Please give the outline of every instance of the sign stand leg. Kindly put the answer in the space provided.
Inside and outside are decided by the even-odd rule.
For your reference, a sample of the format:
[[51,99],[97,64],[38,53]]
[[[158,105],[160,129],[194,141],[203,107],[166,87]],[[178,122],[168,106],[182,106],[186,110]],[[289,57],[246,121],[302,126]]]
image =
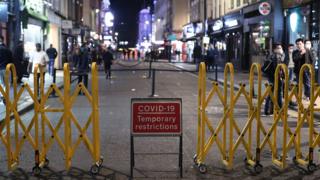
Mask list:
[[130,177],[133,178],[133,168],[135,163],[134,160],[134,140],[132,134],[130,140],[131,145],[130,154],[131,154],[130,157]]
[[182,133],[179,138],[179,164],[180,174],[180,178],[184,177],[183,176],[183,140]]

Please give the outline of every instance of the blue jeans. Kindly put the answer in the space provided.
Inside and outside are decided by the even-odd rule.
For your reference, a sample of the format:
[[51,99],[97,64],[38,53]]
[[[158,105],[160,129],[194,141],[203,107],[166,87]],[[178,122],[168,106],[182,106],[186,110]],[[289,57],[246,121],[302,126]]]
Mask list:
[[293,82],[293,77],[294,71],[293,73],[294,68],[288,68],[289,72],[289,82]]
[[[304,95],[308,98],[310,98],[310,94],[311,84],[310,74],[308,70],[307,70],[303,72],[303,79],[304,91]],[[299,85],[300,78],[299,80],[299,76],[297,73],[296,77],[297,75],[296,79],[297,77],[297,82]]]
[[54,64],[54,60],[56,59],[49,59],[49,69],[48,70],[50,75],[53,76]]

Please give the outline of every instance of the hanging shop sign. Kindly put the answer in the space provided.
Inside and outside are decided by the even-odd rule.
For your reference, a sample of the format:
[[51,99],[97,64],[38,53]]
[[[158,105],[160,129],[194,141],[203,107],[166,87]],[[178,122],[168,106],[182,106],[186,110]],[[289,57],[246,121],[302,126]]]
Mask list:
[[264,2],[260,3],[259,7],[259,11],[261,15],[266,16],[270,14],[271,10],[271,4],[268,2]]
[[239,23],[237,19],[227,19],[226,21],[225,19],[224,25],[229,28],[232,27],[239,25]]
[[72,29],[73,27],[72,21],[70,20],[62,20],[61,24],[63,29]]
[[216,20],[218,21],[215,21],[213,25],[211,27],[214,32],[217,31],[221,30],[223,27],[223,22],[220,20]]
[[0,22],[8,22],[8,3],[6,2],[0,2]]

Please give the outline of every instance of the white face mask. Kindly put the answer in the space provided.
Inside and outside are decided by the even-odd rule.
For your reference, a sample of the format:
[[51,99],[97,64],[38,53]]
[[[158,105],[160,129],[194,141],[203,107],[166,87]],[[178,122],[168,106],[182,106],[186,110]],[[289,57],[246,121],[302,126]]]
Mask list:
[[305,48],[307,49],[311,49],[311,44],[307,43],[306,45],[305,43]]

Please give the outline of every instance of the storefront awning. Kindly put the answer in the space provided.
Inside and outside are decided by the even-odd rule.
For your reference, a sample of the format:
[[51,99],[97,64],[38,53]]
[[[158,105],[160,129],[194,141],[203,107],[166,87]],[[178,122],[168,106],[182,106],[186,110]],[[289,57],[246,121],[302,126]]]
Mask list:
[[[24,28],[26,28],[28,23],[28,18],[30,17],[41,21],[45,23],[44,24],[48,22],[48,20],[47,16],[40,14],[31,10],[27,8],[24,8],[21,13],[21,17],[22,23]],[[45,26],[46,25],[43,25],[43,29]]]

